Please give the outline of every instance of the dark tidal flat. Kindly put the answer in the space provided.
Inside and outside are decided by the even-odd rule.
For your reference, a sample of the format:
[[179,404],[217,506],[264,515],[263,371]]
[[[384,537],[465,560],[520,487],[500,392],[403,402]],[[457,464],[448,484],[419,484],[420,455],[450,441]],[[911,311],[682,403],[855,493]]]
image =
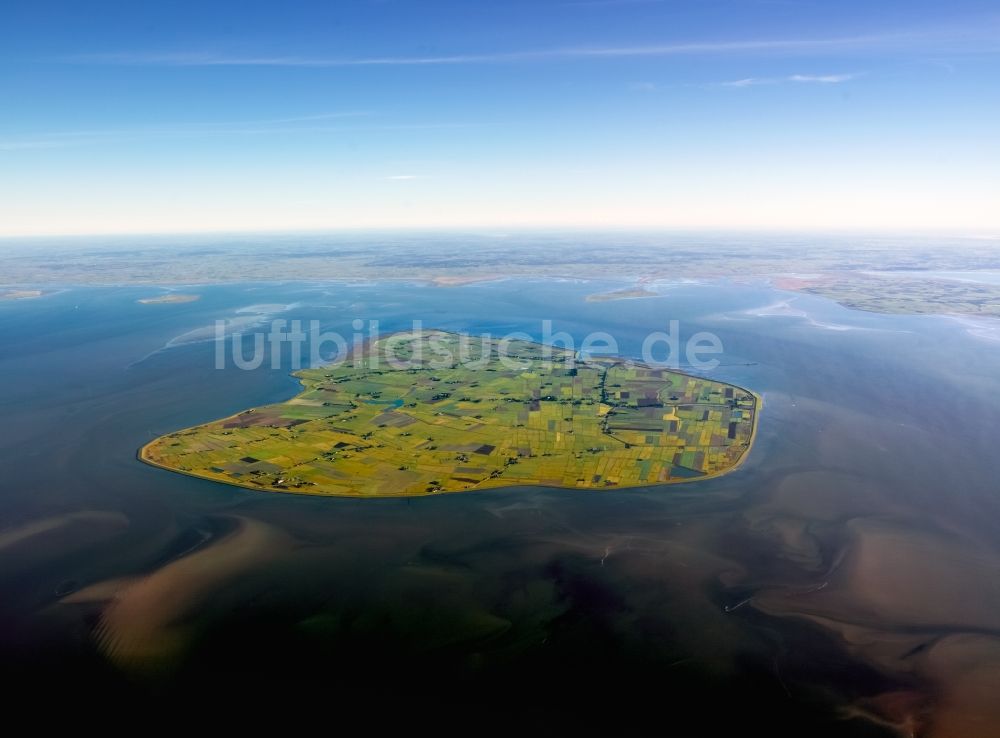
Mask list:
[[[1000,578],[1000,500],[994,471],[1000,419],[1000,342],[945,317],[861,314],[817,297],[751,284],[679,284],[644,300],[586,301],[586,296],[625,288],[622,283],[517,279],[441,289],[415,284],[249,284],[199,287],[197,301],[152,306],[139,304],[149,288],[69,286],[39,299],[0,303],[0,404],[0,678],[13,685],[6,696],[58,692],[63,703],[115,700],[139,708],[245,699],[248,693],[318,705],[341,716],[368,716],[390,703],[399,716],[438,713],[443,720],[632,731],[651,720],[669,734],[708,736],[763,725],[770,736],[1000,735]],[[732,474],[689,484],[618,490],[574,490],[522,487],[413,499],[347,499],[273,495],[173,474],[138,462],[135,451],[153,438],[255,406],[285,401],[299,391],[289,367],[217,370],[209,331],[215,320],[249,316],[320,321],[349,336],[354,318],[377,319],[385,332],[407,328],[414,317],[439,330],[539,333],[544,318],[577,337],[599,329],[617,337],[622,355],[637,355],[644,335],[679,319],[685,334],[713,330],[726,349],[710,378],[755,390],[765,402],[752,455]]]

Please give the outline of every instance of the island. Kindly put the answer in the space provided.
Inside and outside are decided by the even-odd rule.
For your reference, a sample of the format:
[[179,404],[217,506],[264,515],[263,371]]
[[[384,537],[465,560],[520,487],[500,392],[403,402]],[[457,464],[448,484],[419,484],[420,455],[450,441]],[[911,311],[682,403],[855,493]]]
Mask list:
[[233,416],[158,437],[139,451],[140,460],[164,469],[252,489],[318,495],[365,497],[400,497],[525,485],[601,489],[683,483],[719,476],[733,470],[746,459],[754,439],[762,399],[752,391],[737,386],[615,357],[591,357],[525,340],[502,340],[430,330],[393,334],[370,342],[339,364],[296,372],[304,391],[287,402],[245,410]]
[[0,300],[20,300],[35,299],[41,297],[45,294],[42,290],[8,290],[4,291],[0,291]]
[[163,295],[140,299],[136,301],[141,304],[177,304],[194,302],[200,299],[200,295],[194,294],[167,293]]
[[594,293],[589,295],[585,298],[587,302],[602,302],[629,299],[636,299],[662,296],[661,294],[650,290],[640,285],[634,287],[599,293]]
[[1000,318],[1000,284],[976,281],[974,272],[964,279],[938,275],[932,272],[905,272],[887,274],[850,272],[846,273],[826,273],[805,277],[778,277],[771,280],[775,287],[783,289],[814,294],[830,299],[850,309],[876,313],[897,314],[915,314],[962,315],[975,317]]

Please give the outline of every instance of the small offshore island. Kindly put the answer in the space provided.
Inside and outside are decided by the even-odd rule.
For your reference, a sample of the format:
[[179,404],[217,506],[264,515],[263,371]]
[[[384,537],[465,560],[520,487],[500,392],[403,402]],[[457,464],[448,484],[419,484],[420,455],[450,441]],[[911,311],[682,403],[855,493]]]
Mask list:
[[[288,402],[250,409],[231,417],[162,436],[140,449],[140,460],[171,471],[254,489],[317,495],[368,497],[414,496],[488,488],[534,485],[595,489],[670,484],[714,477],[731,471],[744,460],[753,444],[761,398],[740,387],[612,357],[579,359],[572,351],[525,341],[504,341],[426,330],[381,337],[342,364],[296,372],[305,389]],[[444,353],[462,357],[447,368],[439,368]]]
[[637,299],[662,296],[661,294],[650,290],[640,284],[634,287],[621,289],[608,292],[598,293],[589,295],[585,298],[587,302],[603,302],[627,299]]
[[194,302],[200,300],[200,295],[194,294],[167,293],[167,294],[136,300],[140,304],[180,304]]
[[22,290],[16,289],[14,290],[0,290],[0,300],[21,300],[36,299],[43,296],[45,293],[41,290]]

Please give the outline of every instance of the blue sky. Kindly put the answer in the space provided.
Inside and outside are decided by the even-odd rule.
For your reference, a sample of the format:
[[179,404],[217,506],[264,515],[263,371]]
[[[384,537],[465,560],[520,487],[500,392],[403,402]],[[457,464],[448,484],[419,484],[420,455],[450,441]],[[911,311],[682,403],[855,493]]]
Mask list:
[[24,234],[426,227],[493,228],[497,227],[954,230],[994,232],[1000,225],[1000,11],[995,2],[732,0],[349,0],[287,4],[273,2],[15,2],[4,3],[0,49],[0,235]]

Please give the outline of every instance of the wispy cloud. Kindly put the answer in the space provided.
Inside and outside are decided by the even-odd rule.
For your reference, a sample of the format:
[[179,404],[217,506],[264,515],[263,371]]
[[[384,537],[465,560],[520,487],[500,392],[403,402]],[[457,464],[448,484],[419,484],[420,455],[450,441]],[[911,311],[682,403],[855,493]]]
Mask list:
[[744,78],[720,83],[720,86],[729,87],[746,87],[775,84],[779,81],[774,78]]
[[837,84],[855,79],[862,75],[858,73],[850,74],[809,75],[803,75],[799,74],[788,77],[788,81],[802,83]]
[[68,144],[57,140],[40,139],[42,140],[8,140],[6,141],[0,140],[0,151],[13,151],[57,148]]
[[824,84],[837,84],[860,78],[864,73],[849,73],[847,74],[828,74],[824,75],[796,74],[783,77],[752,77],[718,83],[720,86],[727,87],[742,88],[766,85],[776,85],[785,83]]
[[594,7],[608,7],[628,5],[638,5],[661,4],[669,0],[575,0],[577,1],[559,3],[563,7],[577,8]]
[[836,40],[802,41],[795,40],[775,41],[744,41],[613,47],[594,47],[430,56],[400,56],[340,58],[289,56],[246,56],[196,52],[188,53],[109,53],[81,55],[66,58],[62,61],[125,65],[144,65],[186,67],[231,66],[317,67],[408,66],[459,65],[549,60],[711,54],[740,52],[797,50],[851,44],[858,40],[840,39]]
[[359,117],[372,115],[372,111],[341,111],[298,116],[282,118],[273,118],[261,120],[243,121],[237,124],[232,123],[210,124],[213,125],[260,125],[279,124],[316,121]]
[[665,56],[780,53],[802,55],[828,53],[947,50],[973,53],[1000,52],[1000,27],[994,19],[980,24],[953,28],[912,29],[852,36],[805,38],[727,40],[619,46],[589,46],[479,53],[428,55],[419,56],[399,55],[351,57],[233,54],[206,52],[172,52],[160,53],[138,52],[97,53],[64,57],[57,61],[81,63],[186,67],[230,66],[309,67],[426,66],[509,63],[554,60],[576,60]]
[[[179,123],[161,126],[141,126],[126,128],[34,132],[0,138],[0,151],[11,151],[113,143],[123,143],[156,139],[182,139],[218,136],[294,134],[309,134],[448,129],[466,127],[464,123],[453,122],[439,123],[347,123],[347,119],[370,115],[367,111],[342,112],[240,121],[196,122]],[[342,118],[345,123],[335,123]]]
[[259,130],[288,130],[287,126],[298,123],[315,124],[321,122],[362,117],[372,115],[372,111],[340,111],[287,117],[230,121],[183,121],[162,125],[138,126],[125,129],[90,129],[36,133],[33,137],[42,137],[46,141],[61,139],[69,140],[85,138],[95,139],[104,137],[180,135],[210,133],[234,133]]

